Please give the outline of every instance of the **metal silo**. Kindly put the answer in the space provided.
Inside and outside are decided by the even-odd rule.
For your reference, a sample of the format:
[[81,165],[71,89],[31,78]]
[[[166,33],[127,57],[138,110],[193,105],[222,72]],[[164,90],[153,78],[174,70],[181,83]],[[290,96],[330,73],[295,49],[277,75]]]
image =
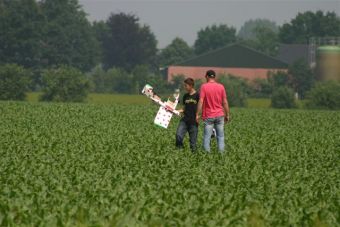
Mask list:
[[338,46],[320,46],[317,50],[317,69],[318,79],[323,81],[330,80],[336,80],[340,81],[340,47]]

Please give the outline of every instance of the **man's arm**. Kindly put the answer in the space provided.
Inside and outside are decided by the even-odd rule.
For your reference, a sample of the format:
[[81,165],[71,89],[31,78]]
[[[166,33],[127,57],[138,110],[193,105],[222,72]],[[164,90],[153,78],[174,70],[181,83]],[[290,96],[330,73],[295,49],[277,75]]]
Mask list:
[[225,121],[228,122],[230,121],[230,114],[229,105],[226,97],[223,98],[223,104],[222,102],[225,114]]
[[205,98],[205,89],[204,85],[202,85],[200,91],[199,96],[199,100],[197,105],[196,118],[196,122],[199,123],[199,116],[202,112],[203,103]]
[[184,115],[185,107],[184,105],[181,109],[177,110],[181,115],[182,117]]

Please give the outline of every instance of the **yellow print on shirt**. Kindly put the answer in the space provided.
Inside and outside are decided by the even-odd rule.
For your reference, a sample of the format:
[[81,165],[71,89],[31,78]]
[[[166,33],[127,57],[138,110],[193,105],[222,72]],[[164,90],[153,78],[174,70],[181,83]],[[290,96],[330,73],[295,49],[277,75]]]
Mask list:
[[191,98],[186,100],[185,99],[185,104],[191,104],[189,103],[196,104],[197,104],[197,100]]

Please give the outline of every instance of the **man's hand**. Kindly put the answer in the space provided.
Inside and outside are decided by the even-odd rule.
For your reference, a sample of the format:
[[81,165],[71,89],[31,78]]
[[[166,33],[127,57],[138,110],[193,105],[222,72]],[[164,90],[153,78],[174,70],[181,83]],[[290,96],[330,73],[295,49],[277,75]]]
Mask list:
[[225,117],[225,121],[226,123],[230,122],[231,119],[229,114],[228,113]]
[[200,120],[199,114],[202,113],[203,101],[202,96],[198,103],[197,108],[196,115],[196,119],[197,125],[199,122],[199,118]]
[[184,115],[184,109],[180,109],[178,110],[177,110],[180,114],[181,117],[185,116]]
[[196,116],[196,122],[199,123],[200,118],[198,114]]

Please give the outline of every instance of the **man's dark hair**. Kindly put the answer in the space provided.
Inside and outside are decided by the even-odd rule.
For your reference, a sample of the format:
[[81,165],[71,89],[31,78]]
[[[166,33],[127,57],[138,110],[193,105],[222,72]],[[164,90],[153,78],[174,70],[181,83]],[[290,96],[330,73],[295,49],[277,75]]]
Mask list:
[[206,72],[206,76],[210,78],[215,78],[216,74],[215,75],[215,71],[211,70],[209,70]]
[[190,78],[188,78],[184,80],[184,83],[189,85],[193,87],[194,87],[195,81],[194,83],[194,79]]

